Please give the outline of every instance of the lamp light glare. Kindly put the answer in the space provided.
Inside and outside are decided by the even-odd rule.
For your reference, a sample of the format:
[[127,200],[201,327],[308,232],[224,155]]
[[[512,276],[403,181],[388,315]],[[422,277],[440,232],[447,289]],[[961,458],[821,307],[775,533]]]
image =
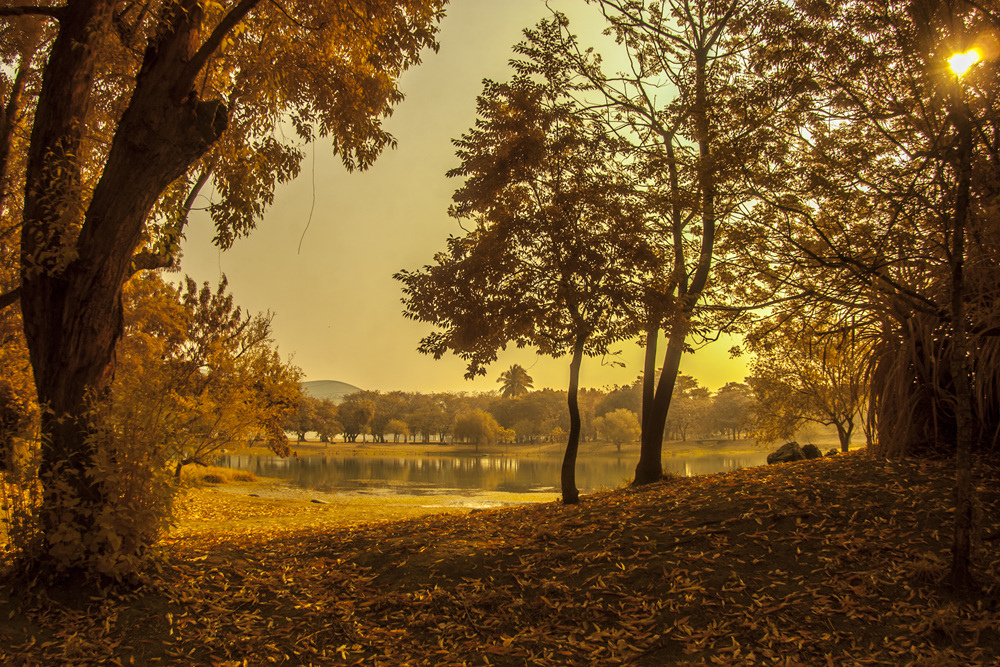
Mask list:
[[979,50],[974,48],[963,53],[959,53],[954,55],[948,59],[948,65],[955,75],[961,77],[973,66],[983,59],[983,55]]

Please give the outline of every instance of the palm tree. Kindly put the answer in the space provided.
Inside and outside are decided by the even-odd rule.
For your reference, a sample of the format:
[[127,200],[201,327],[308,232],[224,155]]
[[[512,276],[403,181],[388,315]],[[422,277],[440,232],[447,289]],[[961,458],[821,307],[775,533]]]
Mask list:
[[505,398],[517,398],[526,394],[533,388],[533,381],[524,368],[518,364],[513,364],[509,370],[502,373],[497,381],[504,384],[501,391],[501,396]]

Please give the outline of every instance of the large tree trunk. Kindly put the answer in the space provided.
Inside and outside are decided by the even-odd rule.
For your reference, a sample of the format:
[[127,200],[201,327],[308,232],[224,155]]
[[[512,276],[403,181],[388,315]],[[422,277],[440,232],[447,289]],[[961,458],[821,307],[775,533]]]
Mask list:
[[[28,160],[21,262],[22,311],[39,400],[46,409],[42,421],[43,530],[63,565],[82,568],[84,559],[104,549],[91,529],[105,499],[100,481],[91,473],[96,453],[91,424],[91,404],[106,392],[114,371],[114,351],[122,332],[123,321],[121,293],[145,218],[160,194],[216,141],[226,126],[226,109],[220,102],[199,102],[182,74],[190,62],[202,14],[196,0],[184,0],[162,28],[158,42],[149,48],[129,104],[120,121],[101,176],[82,220],[79,214],[79,138],[85,124],[97,42],[110,30],[111,2],[92,0],[69,3],[43,76]],[[74,241],[71,229],[81,221],[79,235]]]
[[579,377],[585,341],[584,337],[578,337],[574,345],[573,353],[570,366],[570,380],[568,394],[568,404],[570,420],[570,427],[568,439],[561,470],[561,481],[562,499],[564,504],[577,504],[579,500],[579,493],[575,481],[575,470],[581,427],[581,420],[578,401]]
[[849,451],[849,447],[854,427],[853,418],[844,423],[838,422],[836,424],[838,435],[842,453],[846,453]]
[[640,446],[640,456],[635,473],[634,484],[641,485],[655,482],[662,478],[662,446],[666,421],[683,351],[686,328],[682,323],[677,323],[672,329],[668,339],[663,366],[656,387],[654,399],[651,403],[648,416],[644,414],[643,419]]
[[41,525],[49,543],[47,549],[54,557],[72,559],[63,545],[88,533],[103,498],[102,490],[84,474],[93,461],[93,450],[87,427],[85,393],[88,387],[99,387],[110,361],[110,352],[90,343],[94,333],[91,321],[81,322],[77,313],[65,312],[78,306],[69,295],[71,246],[63,239],[70,234],[73,200],[79,198],[80,167],[76,159],[80,147],[84,120],[89,109],[91,84],[95,63],[95,41],[110,25],[111,5],[105,2],[76,2],[67,6],[45,70],[33,126],[28,158],[21,247],[22,315],[42,413],[42,458],[40,471],[44,485]]
[[[678,286],[679,311],[672,321],[664,364],[657,386],[649,419],[643,418],[644,430],[634,484],[644,484],[657,481],[663,476],[661,459],[663,432],[690,319],[698,300],[706,286],[711,267],[714,249],[716,216],[715,204],[716,192],[716,170],[710,144],[710,123],[707,110],[709,104],[707,82],[707,52],[702,50],[695,53],[695,103],[691,110],[695,121],[699,149],[698,182],[700,193],[700,215],[702,227],[701,248],[690,285],[683,274]],[[675,211],[673,231],[675,258],[675,270],[684,273],[685,266],[683,251],[684,243],[682,219]],[[668,146],[669,163],[674,163],[672,146]],[[676,192],[678,187],[671,172],[672,187]]]

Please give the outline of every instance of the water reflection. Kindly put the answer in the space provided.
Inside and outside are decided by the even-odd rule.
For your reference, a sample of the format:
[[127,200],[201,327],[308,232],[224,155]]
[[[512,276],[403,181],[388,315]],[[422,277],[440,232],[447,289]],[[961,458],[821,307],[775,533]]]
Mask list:
[[[346,492],[376,494],[392,493],[410,495],[424,495],[446,493],[505,492],[517,493],[558,491],[561,461],[556,459],[503,456],[439,456],[387,457],[321,456],[282,458],[274,456],[248,456],[226,455],[220,458],[219,465],[251,471],[259,476],[277,478],[301,487],[326,492]],[[632,479],[635,463],[631,458],[578,460],[576,475],[578,488],[583,492],[620,487]],[[665,470],[684,476],[706,474],[765,463],[766,452],[734,455],[709,455],[665,460]]]

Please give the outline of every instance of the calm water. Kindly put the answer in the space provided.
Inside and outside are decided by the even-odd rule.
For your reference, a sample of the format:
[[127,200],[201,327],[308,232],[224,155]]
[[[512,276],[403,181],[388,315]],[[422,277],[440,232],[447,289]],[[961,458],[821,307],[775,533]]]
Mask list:
[[[315,456],[296,458],[292,457],[223,455],[218,465],[251,471],[260,476],[282,479],[301,487],[325,492],[417,495],[450,494],[475,494],[479,492],[506,492],[519,493],[558,491],[561,460],[553,458],[519,458],[509,455],[471,456],[416,456],[394,457]],[[577,485],[583,493],[619,487],[632,479],[636,460],[631,456],[619,458],[579,459],[576,471]],[[733,455],[709,455],[686,458],[664,457],[664,468],[675,474],[687,476],[711,473],[764,464],[767,452]]]

